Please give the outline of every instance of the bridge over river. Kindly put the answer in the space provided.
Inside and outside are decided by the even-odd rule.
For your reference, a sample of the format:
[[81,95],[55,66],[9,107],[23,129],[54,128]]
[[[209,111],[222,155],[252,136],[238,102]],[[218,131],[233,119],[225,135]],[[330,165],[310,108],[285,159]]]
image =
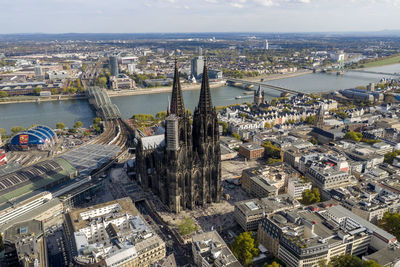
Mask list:
[[309,95],[311,94],[300,91],[295,90],[272,85],[261,82],[250,81],[237,79],[229,79],[226,81],[227,85],[228,85],[236,87],[240,87],[249,90],[251,90],[252,87],[257,86],[261,86],[261,88],[265,87],[271,89],[284,93],[295,94],[300,94]]

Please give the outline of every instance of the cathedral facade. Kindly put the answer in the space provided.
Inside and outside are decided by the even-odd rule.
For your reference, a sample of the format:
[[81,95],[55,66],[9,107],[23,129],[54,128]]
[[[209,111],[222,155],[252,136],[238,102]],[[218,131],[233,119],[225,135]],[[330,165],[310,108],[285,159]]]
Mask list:
[[208,76],[207,64],[204,64],[203,77],[201,87],[199,102],[194,112],[192,126],[189,114],[184,107],[178,69],[176,63],[175,68],[171,102],[168,108],[168,112],[165,121],[165,135],[138,138],[136,153],[136,178],[145,190],[152,190],[170,210],[177,213],[186,209],[193,209],[197,206],[203,206],[207,203],[220,202],[221,198],[221,157],[219,135],[219,128],[216,110],[212,104]]

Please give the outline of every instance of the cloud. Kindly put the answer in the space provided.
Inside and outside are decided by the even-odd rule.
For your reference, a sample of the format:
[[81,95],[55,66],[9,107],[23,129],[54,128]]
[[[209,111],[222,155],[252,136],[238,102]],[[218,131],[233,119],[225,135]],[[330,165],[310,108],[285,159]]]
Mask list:
[[267,7],[279,5],[277,3],[272,0],[254,0],[255,3],[259,5]]
[[232,6],[236,8],[242,8],[245,6],[243,4],[237,3],[231,3],[231,7]]

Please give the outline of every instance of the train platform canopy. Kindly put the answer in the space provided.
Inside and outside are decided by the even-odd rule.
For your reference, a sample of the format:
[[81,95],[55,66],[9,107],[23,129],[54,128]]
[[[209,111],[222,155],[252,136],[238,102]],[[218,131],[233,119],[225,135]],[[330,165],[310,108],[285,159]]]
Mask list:
[[51,146],[56,143],[57,143],[57,136],[53,130],[49,127],[41,125],[39,125],[18,133],[12,137],[10,141],[10,145],[15,146],[33,146],[38,145],[36,146],[46,145]]
[[80,175],[89,175],[92,171],[101,166],[109,161],[114,157],[121,151],[120,147],[113,145],[90,144],[86,144],[66,153],[61,156],[66,160],[78,170]]
[[36,190],[47,189],[74,178],[77,174],[77,170],[69,163],[65,159],[57,158],[56,159],[43,161],[31,166],[25,167],[13,172],[0,176],[0,206],[5,203],[13,200],[19,197],[32,192]]

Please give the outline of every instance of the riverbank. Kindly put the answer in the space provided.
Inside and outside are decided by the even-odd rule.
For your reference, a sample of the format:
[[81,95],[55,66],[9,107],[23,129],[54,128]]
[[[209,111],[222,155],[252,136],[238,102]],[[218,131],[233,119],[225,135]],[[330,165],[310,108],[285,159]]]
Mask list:
[[385,58],[377,59],[379,60],[368,62],[360,65],[364,66],[363,67],[358,69],[362,70],[366,68],[377,67],[383,66],[396,64],[400,63],[400,55],[398,55],[394,56]]
[[241,79],[241,80],[252,81],[260,81],[261,79],[265,80],[263,82],[271,81],[274,80],[278,80],[288,78],[296,77],[304,75],[313,73],[313,71],[309,70],[299,70],[299,71],[291,73],[276,74],[272,74],[263,76],[251,77]]
[[[163,87],[160,87],[144,89],[131,90],[111,91],[107,91],[108,96],[111,97],[127,96],[136,95],[156,94],[160,93],[171,92],[171,86],[167,86]],[[199,90],[200,90],[201,86],[200,82],[195,84],[181,84],[182,91]],[[209,88],[218,88],[226,85],[224,84],[226,83],[211,83]]]
[[[21,96],[11,97],[4,99],[0,100],[0,104],[30,103],[34,102],[38,102],[37,99],[40,99],[40,102],[57,101],[71,100],[78,99],[85,99],[88,97],[82,96],[75,96],[55,95],[50,97],[28,96]],[[164,86],[166,87],[161,87],[142,89],[142,88],[134,90],[123,90],[119,91],[107,90],[109,97],[131,96],[136,95],[156,94],[160,93],[171,92],[171,86]],[[273,74],[254,77],[250,77],[244,78],[241,80],[252,81],[259,81],[264,78],[264,82],[288,78],[295,77],[312,73],[312,71],[306,70],[302,70],[293,73],[277,74]],[[198,90],[201,88],[201,83],[192,84],[182,83],[181,86],[183,91]],[[226,85],[225,83],[211,83],[209,88],[218,88]]]
[[[109,97],[127,96],[134,95],[153,94],[169,92],[171,91],[170,85],[165,87],[161,87],[144,89],[131,90],[111,91],[107,91]],[[306,70],[302,70],[294,73],[275,74],[263,76],[251,77],[244,78],[241,80],[252,81],[259,81],[264,78],[264,82],[288,78],[295,77],[312,73],[312,71]],[[187,84],[183,83],[181,86],[183,91],[200,90],[201,86],[201,83],[191,84]],[[211,83],[209,88],[218,88],[227,85],[224,83]]]
[[[4,99],[7,101],[0,101],[0,105],[3,104],[8,104],[25,103],[42,102],[59,101],[70,100],[87,99],[87,97],[85,96],[67,96],[61,95],[61,98],[59,98],[59,95],[55,95],[50,97],[29,96],[20,96],[8,98]],[[40,99],[40,101],[37,100]]]

